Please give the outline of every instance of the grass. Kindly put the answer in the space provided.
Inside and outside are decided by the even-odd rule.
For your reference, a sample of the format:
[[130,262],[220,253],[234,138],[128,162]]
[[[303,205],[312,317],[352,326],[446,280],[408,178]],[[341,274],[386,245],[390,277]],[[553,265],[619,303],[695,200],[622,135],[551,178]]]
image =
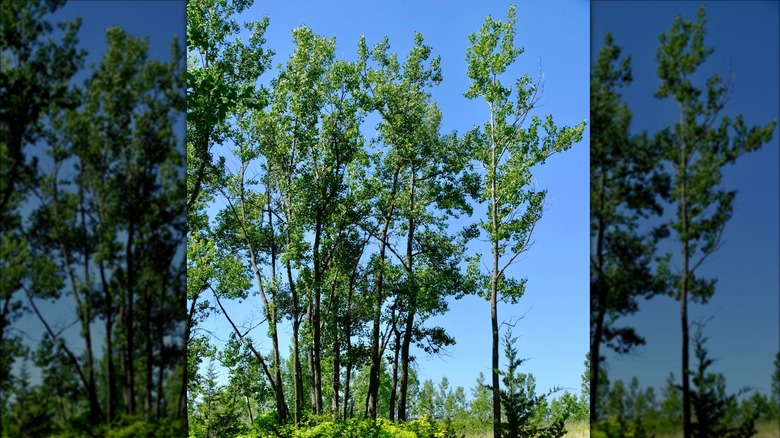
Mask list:
[[[566,422],[565,425],[567,432],[564,436],[566,438],[590,438],[589,422],[585,422]],[[465,434],[465,438],[492,438],[493,436],[492,431],[488,431],[480,434]]]

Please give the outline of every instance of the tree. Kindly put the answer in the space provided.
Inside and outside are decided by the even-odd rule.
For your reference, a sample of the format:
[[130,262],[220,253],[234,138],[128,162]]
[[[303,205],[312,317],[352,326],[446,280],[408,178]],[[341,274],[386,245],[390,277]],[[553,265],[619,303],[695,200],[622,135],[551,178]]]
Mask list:
[[[480,285],[486,286],[486,297],[490,300],[492,332],[492,374],[494,438],[501,437],[501,410],[500,406],[498,300],[515,302],[523,295],[526,279],[517,280],[507,275],[506,269],[515,262],[518,256],[528,250],[535,225],[541,219],[546,192],[531,187],[531,170],[535,165],[544,163],[552,154],[569,149],[572,144],[581,140],[585,121],[573,127],[557,128],[550,114],[542,120],[537,114],[532,115],[528,127],[522,127],[539,100],[539,83],[533,84],[528,74],[517,79],[512,102],[512,89],[501,84],[499,78],[522,52],[514,43],[516,16],[514,7],[510,7],[505,24],[488,16],[480,31],[469,36],[470,46],[467,51],[468,73],[471,82],[465,96],[470,99],[483,98],[489,109],[489,121],[482,128],[476,127],[467,136],[467,143],[475,159],[483,168],[484,178],[479,199],[487,204],[487,218],[478,224],[487,234],[492,247],[491,272],[488,278],[478,275]],[[479,260],[472,260],[472,273],[478,269]],[[544,136],[539,135],[540,128],[546,132]]]
[[[16,359],[24,353],[22,339],[13,332],[12,324],[27,310],[22,299],[22,285],[25,278],[34,267],[37,261],[23,262],[30,259],[29,244],[22,231],[23,219],[20,208],[29,199],[30,191],[35,187],[38,176],[38,155],[34,146],[43,136],[42,130],[50,109],[75,105],[68,82],[82,66],[85,53],[77,47],[77,34],[81,23],[80,19],[58,24],[63,33],[55,38],[50,16],[64,5],[65,1],[30,1],[3,2],[0,6],[0,100],[0,202],[0,399],[6,400],[6,392],[10,390],[11,370]],[[3,412],[0,408],[0,434],[3,430]]]
[[693,380],[695,391],[691,393],[691,401],[696,420],[691,426],[691,432],[694,437],[706,437],[717,436],[738,438],[753,436],[756,432],[754,424],[756,418],[755,413],[751,412],[737,426],[731,425],[732,419],[727,417],[729,408],[736,405],[736,398],[746,391],[744,390],[737,394],[725,395],[725,377],[721,374],[709,373],[708,369],[715,361],[708,357],[708,351],[705,347],[707,338],[703,336],[702,330],[700,326],[694,336],[695,354],[698,361],[698,365]]
[[[591,238],[594,243],[591,259],[591,352],[593,360],[591,371],[591,386],[595,394],[599,393],[599,374],[603,357],[601,353],[602,344],[621,354],[630,352],[633,347],[644,343],[644,339],[631,327],[617,327],[615,319],[638,311],[638,296],[648,297],[664,291],[665,260],[654,257],[656,241],[668,234],[666,227],[657,227],[648,232],[640,232],[637,227],[640,219],[662,214],[662,209],[656,198],[668,192],[668,179],[660,170],[660,155],[644,134],[637,136],[630,135],[631,112],[621,98],[618,89],[627,85],[632,81],[629,56],[620,60],[621,48],[613,44],[613,37],[608,33],[592,73],[591,82],[591,117],[593,128],[591,139]],[[595,423],[598,419],[598,401],[594,396],[590,401],[590,420]],[[651,268],[653,261],[659,264],[655,274]]]
[[[198,380],[197,369],[203,358],[197,351],[208,351],[208,337],[194,334],[198,322],[207,317],[213,308],[203,297],[215,273],[209,262],[215,258],[215,246],[205,209],[218,191],[225,158],[215,159],[211,149],[226,142],[229,132],[228,121],[239,107],[248,108],[264,101],[254,83],[269,66],[273,52],[264,48],[264,33],[268,23],[267,17],[246,23],[244,28],[251,32],[248,40],[234,40],[242,28],[233,17],[251,6],[252,0],[219,1],[215,0],[196,0],[187,3],[187,46],[188,54],[187,77],[187,242],[187,290],[188,312],[185,334],[188,351],[188,372],[182,376],[183,382],[194,382]],[[179,410],[187,410],[187,388],[183,384],[179,398]]]
[[504,335],[505,355],[508,361],[507,370],[502,379],[505,387],[499,391],[499,395],[507,420],[502,426],[502,436],[507,438],[528,437],[561,437],[566,433],[564,422],[570,413],[564,411],[558,412],[559,416],[552,419],[551,424],[547,425],[543,424],[543,415],[539,415],[540,411],[547,408],[547,397],[560,388],[553,388],[547,394],[537,395],[535,391],[535,380],[532,374],[516,373],[517,368],[526,360],[517,358],[517,350],[515,346],[516,338],[512,337],[511,329]]
[[732,90],[729,82],[724,82],[719,75],[709,76],[704,87],[697,86],[692,82],[694,73],[714,50],[704,45],[706,14],[704,6],[699,9],[695,23],[677,17],[671,29],[659,37],[660,45],[657,51],[658,75],[662,83],[654,95],[660,99],[672,98],[679,109],[679,121],[658,133],[655,142],[662,150],[670,169],[672,183],[671,200],[676,206],[676,215],[669,224],[680,247],[682,267],[680,272],[672,277],[674,295],[680,304],[680,317],[683,341],[681,359],[684,437],[689,438],[693,433],[691,422],[691,391],[690,384],[688,302],[706,302],[715,292],[716,279],[708,279],[697,276],[697,269],[720,247],[726,224],[732,216],[736,191],[723,189],[721,185],[722,169],[728,164],[733,164],[740,155],[760,149],[761,145],[771,140],[776,122],[748,128],[740,115],[733,118],[721,114]]
[[773,417],[776,419],[780,418],[780,351],[775,355],[774,366],[774,371],[772,375],[772,381],[770,395],[770,400],[769,402]]
[[481,424],[486,426],[491,423],[492,415],[492,400],[491,393],[488,386],[485,383],[484,376],[480,371],[480,374],[476,381],[475,387],[471,389],[471,401],[469,405],[469,414],[473,417]]
[[[6,330],[22,310],[30,311],[46,332],[33,355],[35,365],[41,369],[39,385],[23,379],[24,395],[14,400],[11,409],[22,423],[15,434],[91,434],[118,426],[121,413],[136,415],[135,403],[143,400],[143,414],[150,423],[165,419],[177,423],[167,401],[172,400],[170,379],[183,371],[184,346],[177,342],[182,321],[178,290],[182,290],[184,269],[176,262],[184,233],[184,203],[175,202],[183,197],[184,154],[172,127],[183,111],[184,56],[174,38],[170,62],[148,60],[148,41],[131,37],[118,27],[106,29],[107,51],[83,84],[69,84],[86,54],[77,48],[76,34],[81,20],[60,24],[61,35],[55,40],[46,15],[62,7],[63,1],[3,3],[2,18],[2,141],[0,230],[2,234],[0,346],[0,392],[4,389],[12,357],[22,351],[16,337],[6,338]],[[78,330],[74,332],[38,307],[44,299],[58,306],[59,316],[72,319]],[[0,420],[0,431],[9,431]],[[118,390],[126,396],[120,402]],[[14,267],[6,264],[16,258]],[[37,149],[26,147],[35,142]]]
[[[463,292],[463,282],[457,265],[462,258],[465,236],[449,236],[446,231],[448,219],[471,213],[471,208],[466,201],[466,195],[475,192],[474,178],[468,170],[468,157],[453,134],[445,137],[438,134],[442,113],[432,101],[428,88],[441,82],[440,58],[430,59],[432,48],[423,44],[422,34],[415,36],[415,43],[403,65],[397,61],[395,54],[388,54],[389,44],[386,38],[374,47],[370,57],[365,42],[361,40],[359,48],[359,63],[363,65],[362,77],[371,109],[379,113],[378,138],[387,149],[378,160],[388,178],[374,180],[383,190],[378,192],[381,201],[375,204],[385,209],[375,212],[377,224],[382,223],[381,230],[371,232],[384,248],[395,256],[402,268],[404,276],[393,305],[399,321],[396,328],[399,341],[395,347],[400,367],[398,406],[398,419],[405,422],[407,416],[406,411],[409,367],[411,362],[410,347],[414,341],[421,342],[429,331],[416,328],[427,317],[446,310],[444,297]],[[384,223],[399,223],[407,237],[399,242],[384,233]],[[383,299],[383,293],[378,289],[377,302]],[[369,58],[376,64],[375,68],[368,65]]]
[[[131,37],[117,27],[107,29],[108,51],[78,96],[80,103],[76,108],[61,108],[53,114],[46,131],[47,151],[54,164],[51,173],[41,178],[37,194],[41,204],[31,216],[30,234],[34,251],[50,259],[24,288],[29,302],[56,347],[65,351],[89,401],[89,418],[93,425],[106,419],[111,426],[120,408],[116,386],[122,387],[124,414],[136,415],[137,389],[143,394],[143,413],[148,421],[163,417],[164,382],[184,365],[184,348],[169,336],[180,329],[181,319],[177,291],[183,283],[183,269],[175,262],[184,234],[184,204],[174,200],[185,193],[180,181],[184,157],[173,131],[174,120],[183,110],[183,55],[174,39],[170,63],[148,60],[148,42]],[[62,299],[65,284],[74,300],[76,318],[80,325],[84,354],[80,358],[37,308],[36,299]],[[101,320],[105,323],[105,352],[100,359],[93,348],[93,324]],[[98,382],[98,360],[106,361],[105,385]],[[104,406],[97,397],[102,390],[107,394]],[[143,370],[143,385],[136,378],[136,370]],[[116,355],[120,360],[118,371],[115,366]]]

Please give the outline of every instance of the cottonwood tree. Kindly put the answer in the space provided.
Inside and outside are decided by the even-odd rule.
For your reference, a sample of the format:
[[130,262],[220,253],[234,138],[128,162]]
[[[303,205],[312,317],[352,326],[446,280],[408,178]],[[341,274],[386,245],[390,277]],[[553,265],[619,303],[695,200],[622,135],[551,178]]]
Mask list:
[[[376,186],[371,197],[379,200],[373,214],[380,225],[371,233],[380,245],[380,259],[384,261],[384,252],[389,251],[397,260],[404,273],[393,306],[397,321],[392,328],[395,334],[391,407],[391,419],[395,414],[395,393],[398,386],[398,420],[406,421],[409,368],[411,362],[410,347],[413,342],[425,343],[427,337],[433,351],[450,342],[441,328],[427,329],[418,326],[425,318],[446,310],[445,297],[463,291],[463,282],[457,265],[462,257],[465,236],[458,238],[446,234],[447,220],[472,211],[465,196],[476,191],[475,179],[468,170],[468,156],[453,135],[444,137],[438,132],[442,113],[432,102],[428,88],[441,82],[440,58],[431,58],[432,47],[424,45],[422,34],[415,34],[415,43],[404,63],[398,62],[396,54],[388,53],[389,43],[386,38],[375,46],[370,55],[363,39],[359,46],[359,63],[363,64],[362,78],[370,108],[378,113],[381,119],[377,127],[377,139],[386,148],[376,159],[386,179],[374,178],[369,187]],[[374,339],[378,341],[378,311],[384,298],[384,272],[377,272],[377,301],[374,311]],[[372,416],[378,382],[374,379],[370,385],[367,415]],[[391,225],[398,223],[405,238],[394,239],[390,234]],[[372,355],[372,368],[375,378],[380,354],[377,348]],[[376,66],[367,66],[369,58]]]
[[[214,308],[205,298],[215,272],[210,262],[215,260],[215,245],[206,210],[220,187],[220,176],[224,167],[224,157],[214,155],[213,148],[224,143],[229,135],[229,121],[239,105],[248,108],[263,104],[263,99],[254,82],[269,68],[272,52],[264,47],[264,33],[268,23],[267,17],[239,25],[234,16],[251,7],[253,0],[195,0],[187,3],[187,192],[187,222],[188,236],[187,267],[188,273],[187,290],[188,314],[185,335],[189,352],[187,373],[181,378],[191,386],[200,378],[197,371],[202,359],[214,353],[206,335],[196,334],[199,322],[206,318]],[[179,397],[180,407],[187,409],[187,390],[185,384]],[[235,39],[243,28],[251,32],[248,40]]]
[[[184,195],[184,153],[172,128],[183,111],[183,55],[174,38],[170,63],[148,59],[148,41],[132,37],[115,26],[106,30],[108,50],[83,85],[66,94],[65,88],[59,91],[62,104],[49,103],[47,121],[38,127],[37,138],[43,146],[35,184],[30,187],[28,210],[22,232],[28,241],[26,252],[29,262],[16,286],[24,293],[27,305],[44,329],[44,338],[35,353],[35,364],[42,368],[42,383],[57,390],[48,400],[58,400],[60,428],[76,428],[78,434],[90,433],[103,425],[113,428],[122,414],[152,422],[166,417],[176,422],[176,410],[171,411],[170,391],[180,389],[168,382],[183,371],[184,350],[176,335],[182,327],[180,294],[184,271],[177,262],[183,254],[184,202],[175,202]],[[74,334],[39,306],[44,299],[61,307],[58,317],[70,317],[80,330]],[[74,377],[69,380],[61,376],[63,368]],[[54,405],[40,404],[53,415]],[[63,26],[71,39],[75,28]],[[64,53],[50,48],[57,57]]]
[[[618,89],[631,83],[630,56],[620,59],[621,48],[615,45],[611,34],[607,33],[591,78],[591,122],[593,127],[591,141],[591,237],[593,250],[591,256],[591,356],[593,360],[591,368],[591,386],[594,394],[599,394],[599,373],[603,359],[601,348],[602,344],[618,353],[629,353],[634,346],[644,344],[644,339],[631,327],[618,327],[615,320],[621,316],[638,311],[637,298],[664,292],[663,277],[667,260],[655,258],[655,244],[658,239],[668,234],[666,227],[657,227],[648,232],[638,231],[640,220],[663,213],[658,199],[668,192],[668,178],[661,172],[659,151],[644,135],[632,136],[629,132],[632,114],[622,99]],[[598,418],[598,401],[595,395],[590,401],[590,419],[594,424]],[[651,268],[653,262],[657,262],[658,269]]]
[[546,191],[534,188],[531,183],[532,169],[535,165],[544,163],[551,155],[568,149],[582,138],[585,121],[573,127],[557,127],[551,114],[543,118],[531,113],[539,99],[539,81],[535,85],[527,74],[517,78],[514,89],[504,86],[499,78],[524,50],[514,46],[516,16],[514,7],[510,7],[505,23],[488,16],[480,31],[468,37],[471,44],[467,51],[468,73],[471,83],[465,95],[468,99],[483,98],[489,109],[489,120],[484,126],[476,128],[467,135],[471,151],[485,174],[479,200],[487,204],[487,219],[480,222],[480,226],[487,234],[491,243],[491,273],[481,279],[491,306],[492,344],[492,374],[494,438],[500,438],[502,429],[499,378],[499,346],[498,301],[515,302],[523,295],[526,279],[514,279],[506,271],[516,260],[518,256],[528,250],[535,225],[541,219]]
[[29,241],[24,235],[21,207],[30,197],[30,190],[35,187],[38,173],[38,156],[43,155],[34,145],[43,136],[42,128],[50,108],[60,108],[77,104],[67,83],[82,66],[85,53],[77,48],[77,33],[80,27],[80,20],[60,23],[61,37],[52,38],[54,28],[49,16],[62,7],[65,1],[13,1],[0,4],[0,101],[0,401],[0,434],[3,430],[3,416],[6,394],[10,390],[11,372],[15,360],[24,353],[22,338],[14,333],[13,323],[30,309],[24,306],[22,286],[24,279],[36,270],[29,248]]
[[724,82],[718,74],[707,78],[703,87],[694,84],[694,74],[714,50],[704,45],[706,14],[703,5],[698,11],[696,21],[687,21],[677,16],[671,29],[659,37],[660,43],[656,56],[661,84],[655,94],[658,99],[672,99],[679,111],[676,123],[658,133],[655,143],[662,149],[670,170],[672,184],[671,201],[676,207],[675,215],[669,224],[676,242],[680,244],[681,270],[672,277],[672,294],[680,302],[680,318],[682,333],[682,350],[681,359],[684,437],[689,438],[693,433],[691,422],[691,393],[690,384],[688,303],[693,302],[706,303],[715,291],[716,279],[707,279],[696,275],[698,269],[721,245],[726,224],[732,216],[736,191],[723,188],[722,171],[727,164],[732,164],[743,154],[757,150],[771,139],[776,125],[774,121],[763,126],[747,127],[741,115],[733,117],[721,114],[733,90],[730,82]]

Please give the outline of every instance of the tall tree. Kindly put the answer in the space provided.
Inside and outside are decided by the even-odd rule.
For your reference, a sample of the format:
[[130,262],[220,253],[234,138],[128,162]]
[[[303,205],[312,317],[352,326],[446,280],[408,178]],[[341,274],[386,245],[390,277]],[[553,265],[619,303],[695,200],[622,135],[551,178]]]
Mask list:
[[[207,317],[212,307],[204,297],[215,271],[208,263],[214,259],[214,247],[213,234],[205,211],[220,186],[220,174],[224,165],[224,157],[215,157],[212,149],[226,141],[229,133],[229,120],[239,105],[248,108],[263,102],[255,83],[269,67],[273,52],[264,47],[264,34],[268,24],[267,16],[257,21],[249,21],[242,27],[234,17],[252,5],[253,0],[196,0],[187,2],[187,183],[188,275],[187,290],[188,314],[185,336],[189,350],[188,361],[188,372],[182,376],[183,382],[195,383],[198,379],[197,368],[204,356],[193,352],[209,353],[208,338],[195,332],[198,322]],[[179,410],[187,411],[187,388],[183,385],[179,397]],[[248,40],[234,39],[243,28],[250,32]]]
[[[603,359],[601,348],[602,344],[619,353],[628,353],[634,346],[644,344],[644,339],[631,327],[618,327],[614,321],[621,316],[638,311],[637,297],[664,292],[663,274],[666,260],[658,260],[654,255],[656,241],[668,233],[665,227],[659,227],[647,232],[639,232],[638,227],[640,219],[663,213],[657,198],[668,192],[668,178],[661,173],[658,149],[648,141],[645,135],[633,136],[629,133],[631,115],[618,90],[631,82],[630,57],[620,59],[621,48],[613,44],[613,37],[608,32],[591,77],[591,120],[593,128],[591,139],[591,237],[593,242],[591,256],[591,358],[591,386],[594,394],[599,394],[599,373]],[[590,419],[593,424],[598,420],[598,402],[595,396],[590,399]],[[654,273],[651,267],[655,260],[660,268]]]
[[[63,33],[55,39],[50,16],[64,5],[65,1],[29,1],[3,2],[0,6],[0,109],[0,400],[7,400],[6,393],[9,389],[11,371],[15,360],[23,351],[22,338],[12,333],[11,326],[25,311],[22,289],[23,280],[36,269],[28,248],[29,243],[22,233],[23,220],[20,209],[35,185],[38,173],[37,156],[41,155],[34,146],[42,136],[42,127],[50,108],[58,108],[75,105],[68,83],[74,74],[81,68],[85,53],[77,48],[77,34],[81,23],[80,19],[59,25]],[[0,434],[3,429],[3,410],[0,406]]]
[[[423,37],[419,33],[415,35],[415,44],[403,64],[399,63],[395,54],[388,54],[389,45],[387,38],[375,46],[370,57],[378,66],[363,72],[371,107],[381,116],[377,136],[387,149],[381,165],[393,170],[393,179],[388,188],[393,193],[394,211],[406,238],[382,240],[386,247],[395,257],[402,268],[404,275],[394,306],[399,322],[396,327],[395,364],[400,364],[398,383],[398,419],[405,422],[411,345],[425,332],[416,327],[424,318],[447,309],[444,297],[455,294],[463,289],[458,266],[465,243],[446,234],[446,220],[471,211],[465,196],[476,191],[475,180],[468,171],[468,156],[453,135],[444,137],[439,134],[441,112],[432,101],[428,88],[442,81],[439,57],[431,58],[431,47],[423,44]],[[367,62],[367,50],[362,39],[360,44],[361,62]]]
[[679,110],[678,121],[658,133],[655,143],[662,149],[670,168],[672,183],[671,201],[676,205],[676,213],[670,224],[680,248],[682,267],[680,272],[673,276],[674,295],[680,304],[680,318],[682,333],[682,347],[681,362],[683,402],[683,426],[685,438],[692,437],[691,416],[688,304],[692,301],[706,303],[715,291],[716,279],[699,278],[695,273],[705,260],[721,247],[721,240],[727,223],[732,216],[736,191],[722,188],[722,169],[745,153],[757,150],[765,143],[771,140],[776,122],[748,128],[740,114],[732,118],[721,114],[732,91],[731,84],[722,80],[719,75],[709,76],[704,87],[694,85],[694,74],[714,50],[704,45],[706,14],[704,6],[698,10],[696,22],[688,21],[678,16],[670,30],[659,37],[660,45],[656,56],[661,84],[655,94],[658,99],[672,98]]
[[[558,128],[549,114],[543,120],[536,114],[532,115],[528,127],[523,126],[539,99],[539,85],[533,84],[528,74],[517,79],[512,102],[513,89],[503,86],[499,78],[523,51],[514,45],[516,16],[514,7],[510,7],[505,23],[488,16],[480,31],[469,37],[471,45],[467,50],[468,73],[471,83],[465,95],[468,99],[484,98],[489,110],[489,120],[483,127],[474,129],[468,136],[475,159],[480,163],[484,172],[484,180],[480,200],[487,203],[487,219],[480,222],[480,226],[487,234],[491,243],[492,269],[486,284],[491,307],[492,351],[491,371],[492,375],[494,438],[501,437],[501,412],[499,378],[499,347],[498,300],[515,302],[523,295],[526,279],[518,280],[507,275],[506,269],[515,262],[518,256],[528,250],[535,224],[541,219],[546,191],[531,187],[531,169],[537,164],[544,163],[552,154],[566,150],[574,143],[581,140],[585,121],[573,127]],[[545,131],[544,137],[539,134],[540,128]]]

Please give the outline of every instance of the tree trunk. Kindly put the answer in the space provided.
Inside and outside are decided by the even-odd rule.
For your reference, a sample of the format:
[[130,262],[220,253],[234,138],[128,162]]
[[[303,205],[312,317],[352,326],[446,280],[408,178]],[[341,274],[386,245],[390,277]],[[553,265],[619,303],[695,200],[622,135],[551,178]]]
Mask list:
[[[684,438],[691,438],[692,434],[691,421],[690,387],[689,368],[689,333],[687,309],[687,298],[688,288],[689,266],[688,220],[686,184],[687,174],[687,165],[686,146],[685,141],[682,141],[681,156],[681,167],[682,173],[680,195],[681,209],[680,207],[683,248],[682,247],[683,266],[681,280],[681,292],[680,297],[681,315],[682,337],[682,378],[683,406],[683,426]],[[683,128],[681,124],[680,129],[682,133]]]
[[410,345],[413,333],[413,324],[416,312],[418,290],[414,272],[414,257],[413,248],[415,228],[415,221],[413,216],[413,212],[415,208],[415,197],[414,197],[416,182],[413,165],[411,169],[412,176],[410,192],[410,217],[408,221],[408,235],[407,242],[406,267],[409,278],[408,297],[408,306],[403,339],[401,347],[401,373],[400,388],[399,413],[398,417],[400,421],[407,421],[406,405],[407,401]]
[[376,276],[376,291],[373,312],[373,322],[371,338],[371,362],[369,378],[369,384],[366,402],[366,417],[376,419],[377,411],[377,403],[380,375],[381,358],[380,355],[380,334],[381,308],[384,301],[383,285],[383,277],[386,246],[390,221],[387,216],[384,222],[380,244],[380,266],[377,271]]
[[407,315],[405,330],[403,337],[401,349],[401,365],[400,388],[398,411],[398,417],[399,421],[408,421],[407,408],[408,388],[410,357],[410,347],[413,329],[414,313]]
[[[492,252],[493,258],[493,272],[491,278],[491,293],[490,297],[491,313],[492,348],[491,377],[493,397],[493,434],[494,438],[501,438],[501,411],[499,379],[499,335],[497,309],[498,284],[500,272],[499,271],[499,253],[498,240],[494,239]],[[491,181],[492,225],[492,234],[496,235],[499,231],[496,183],[495,178]],[[493,159],[491,168],[496,169],[497,165],[496,158],[495,143],[493,149]]]
[[127,279],[128,277],[126,304],[124,307],[125,311],[123,322],[126,334],[126,342],[124,358],[125,386],[124,390],[126,411],[130,416],[136,413],[135,403],[135,380],[134,357],[135,348],[134,341],[134,324],[135,316],[133,310],[135,282],[135,261],[133,251],[133,245],[135,230],[135,221],[131,215],[128,231],[128,239],[126,247]]
[[[381,359],[380,354],[380,334],[381,308],[384,301],[384,267],[390,222],[393,215],[394,207],[391,203],[389,211],[384,217],[384,222],[380,239],[380,248],[379,255],[380,265],[376,275],[376,293],[373,311],[373,324],[371,336],[371,361],[368,392],[366,402],[365,416],[369,418],[375,419],[377,412],[377,401],[379,388]],[[394,172],[390,197],[392,199],[396,194],[399,172],[397,167]]]
[[105,326],[106,334],[106,351],[105,355],[106,363],[106,393],[107,421],[109,426],[113,423],[117,406],[115,381],[116,377],[115,372],[113,338],[112,334],[113,324],[113,311],[112,294],[109,288],[104,269],[103,260],[100,263],[100,273],[102,285],[106,302]]
[[[392,384],[391,388],[389,418],[390,422],[395,420],[396,401],[397,399],[398,375],[399,370],[398,370],[400,350],[400,331],[394,326],[393,331],[395,335],[395,342],[393,366]],[[399,410],[399,421],[400,419],[400,408]]]
[[332,387],[331,414],[332,413],[334,419],[338,419],[339,409],[339,400],[340,378],[340,342],[338,334],[338,325],[336,321],[334,321],[334,327],[333,364]]
[[[604,275],[603,271],[604,257],[605,220],[602,215],[599,219],[597,235],[597,251],[596,255],[597,259],[596,264],[597,273],[596,286],[597,302],[595,327],[591,337],[591,353],[590,368],[591,372],[590,381],[590,421],[593,425],[598,419],[598,397],[600,362],[600,346],[603,334],[603,326],[606,310],[608,289],[604,282]],[[600,177],[600,189],[599,196],[600,206],[604,206],[605,202],[604,198],[605,192],[605,169],[602,169]]]
[[153,345],[151,329],[151,299],[149,290],[145,288],[144,293],[144,320],[145,354],[145,383],[144,406],[144,414],[147,421],[151,420],[152,410],[153,384],[153,362],[154,358],[153,351]]
[[320,258],[320,250],[322,230],[322,221],[321,212],[318,212],[315,221],[315,231],[313,249],[313,259],[314,277],[312,319],[313,338],[312,353],[313,357],[312,364],[312,376],[313,404],[312,408],[315,415],[321,414],[323,402],[322,395],[321,358],[321,300],[322,264]]

